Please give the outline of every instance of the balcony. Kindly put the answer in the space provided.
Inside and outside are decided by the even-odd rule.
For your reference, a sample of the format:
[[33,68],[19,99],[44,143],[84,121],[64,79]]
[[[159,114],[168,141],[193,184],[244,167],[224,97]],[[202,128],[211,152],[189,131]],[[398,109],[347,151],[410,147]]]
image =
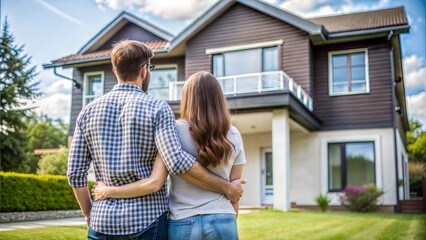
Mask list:
[[[311,111],[313,111],[313,105],[312,98],[289,76],[283,71],[277,71],[273,72],[267,72],[221,77],[217,78],[226,97],[233,96],[244,95],[244,94],[276,92],[287,92],[293,95],[305,106]],[[182,90],[185,81],[179,81],[175,82],[170,82],[169,93],[169,101],[177,101],[181,100]]]

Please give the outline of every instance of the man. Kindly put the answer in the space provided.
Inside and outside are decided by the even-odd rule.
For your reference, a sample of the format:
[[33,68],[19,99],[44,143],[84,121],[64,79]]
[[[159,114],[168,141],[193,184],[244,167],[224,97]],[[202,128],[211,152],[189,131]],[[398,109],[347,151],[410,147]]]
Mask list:
[[241,185],[230,183],[209,172],[190,155],[182,150],[176,132],[174,115],[167,103],[153,98],[145,94],[148,88],[150,77],[150,72],[155,66],[149,62],[154,55],[151,49],[140,42],[125,40],[115,45],[111,54],[111,59],[114,73],[118,80],[112,91],[95,100],[82,109],[77,119],[74,136],[70,149],[67,176],[89,227],[88,239],[108,239],[108,237],[131,239],[165,239],[167,231],[167,200],[165,184],[158,192],[145,196],[127,199],[108,199],[92,203],[87,185],[87,173],[90,163],[93,162],[96,179],[110,185],[118,186],[149,177],[158,151],[162,158],[170,174],[180,174],[182,178],[198,186],[208,190],[223,193],[231,200],[238,201],[242,193]]

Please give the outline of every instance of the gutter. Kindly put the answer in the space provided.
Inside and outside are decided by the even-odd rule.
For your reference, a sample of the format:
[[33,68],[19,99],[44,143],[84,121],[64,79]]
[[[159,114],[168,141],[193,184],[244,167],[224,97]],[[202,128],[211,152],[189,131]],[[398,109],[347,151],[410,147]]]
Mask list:
[[399,186],[399,171],[398,164],[397,133],[397,121],[395,112],[396,110],[395,104],[396,96],[395,90],[396,90],[395,74],[394,63],[394,50],[392,46],[389,52],[389,53],[391,65],[391,70],[392,92],[392,104],[393,130],[394,150],[395,172],[395,176],[396,198],[397,202],[396,207],[396,212],[399,213],[400,211],[400,205]]
[[82,88],[81,87],[81,86],[76,80],[60,74],[58,73],[57,72],[57,67],[54,67],[54,74],[59,77],[69,80],[71,80],[72,81],[74,86],[78,89]]
[[379,28],[364,30],[348,32],[334,33],[329,33],[328,36],[330,38],[349,37],[352,36],[364,35],[374,33],[392,31],[398,31],[400,30],[402,32],[408,32],[409,28],[409,26],[407,25],[401,25],[403,26],[389,27],[383,28]]

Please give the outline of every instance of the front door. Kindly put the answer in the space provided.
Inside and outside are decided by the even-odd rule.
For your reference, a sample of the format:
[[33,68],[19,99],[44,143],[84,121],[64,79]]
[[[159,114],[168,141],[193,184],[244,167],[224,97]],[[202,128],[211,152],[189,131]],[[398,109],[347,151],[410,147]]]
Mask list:
[[270,149],[266,149],[262,151],[262,166],[261,171],[262,185],[262,204],[267,205],[272,205],[273,203],[273,167],[272,150]]

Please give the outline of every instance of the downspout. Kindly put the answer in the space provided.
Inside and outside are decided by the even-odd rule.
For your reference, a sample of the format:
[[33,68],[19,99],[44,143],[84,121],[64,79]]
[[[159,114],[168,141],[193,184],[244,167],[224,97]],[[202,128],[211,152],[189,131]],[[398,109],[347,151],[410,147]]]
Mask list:
[[76,80],[60,74],[58,73],[57,72],[57,67],[54,67],[54,74],[59,77],[69,80],[71,80],[72,81],[74,86],[78,89],[82,88],[81,87],[81,86]]
[[[397,117],[395,111],[396,113],[396,96],[395,92],[396,88],[395,74],[394,63],[394,50],[393,46],[392,46],[389,53],[391,65],[391,69],[392,91],[392,108],[393,126],[394,149],[395,169],[395,176],[396,198],[396,212],[399,213],[400,211],[400,205],[399,186],[399,170],[398,165],[397,136]],[[388,37],[389,40],[393,34],[393,32],[391,32]]]

